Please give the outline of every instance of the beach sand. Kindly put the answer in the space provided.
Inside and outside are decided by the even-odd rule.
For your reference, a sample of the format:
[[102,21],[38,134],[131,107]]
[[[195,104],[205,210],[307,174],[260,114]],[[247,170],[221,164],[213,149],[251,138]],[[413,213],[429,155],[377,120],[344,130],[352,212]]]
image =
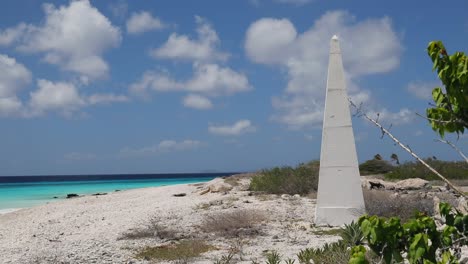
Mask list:
[[[154,237],[142,239],[121,239],[123,234],[131,230],[144,227],[153,219],[157,219],[159,225],[176,232],[179,239],[184,237],[205,241],[214,247],[189,263],[212,263],[218,258],[226,254],[236,245],[243,260],[235,263],[251,263],[252,259],[263,260],[264,250],[276,250],[285,258],[293,258],[302,249],[309,247],[318,247],[326,243],[338,240],[337,236],[315,235],[313,225],[315,198],[269,195],[251,196],[246,189],[248,179],[240,180],[231,191],[199,194],[213,183],[223,181],[216,179],[207,183],[179,185],[139,189],[111,193],[103,196],[88,196],[64,200],[0,215],[0,263],[158,263],[157,261],[150,262],[135,257],[137,251],[147,246],[156,246],[174,243],[174,240]],[[248,210],[262,215],[264,219],[256,225],[254,234],[246,234],[236,238],[226,237],[219,233],[209,232],[202,228],[204,221],[213,215],[239,211]],[[183,197],[174,197],[173,194],[186,193]],[[160,261],[160,263],[171,263],[168,261]]]

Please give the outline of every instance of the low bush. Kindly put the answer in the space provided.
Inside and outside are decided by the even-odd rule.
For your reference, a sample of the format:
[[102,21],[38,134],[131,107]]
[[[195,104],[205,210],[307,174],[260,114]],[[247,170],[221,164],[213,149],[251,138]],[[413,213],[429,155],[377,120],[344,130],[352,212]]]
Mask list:
[[289,195],[299,194],[303,195],[317,190],[318,186],[319,161],[313,161],[306,164],[301,164],[294,168],[292,167],[275,167],[275,168],[262,171],[252,178],[250,185],[250,190],[255,191],[260,191],[275,194],[291,194]]
[[416,212],[422,212],[428,215],[434,215],[434,207],[433,200],[429,198],[420,198],[417,194],[409,195],[404,195],[395,196],[393,192],[374,190],[363,190],[365,204],[366,210],[368,215],[376,215],[380,217],[398,217],[405,221],[413,217]]
[[221,234],[225,236],[238,237],[244,235],[256,235],[260,233],[257,224],[267,219],[264,214],[258,211],[241,209],[230,212],[218,213],[206,216],[201,226],[201,229],[206,232],[213,232]]
[[395,167],[387,161],[383,160],[373,159],[372,160],[368,160],[363,163],[359,165],[360,175],[364,175],[385,174],[392,171]]
[[166,239],[170,240],[177,237],[177,231],[161,225],[161,220],[157,217],[151,217],[148,222],[142,224],[142,226],[137,228],[131,229],[121,235],[117,240],[132,240],[150,238],[155,238]]
[[[414,161],[412,162],[406,162],[400,165],[395,167],[393,171],[385,175],[386,179],[398,180],[412,178],[419,178],[427,180],[439,180],[439,178],[422,164],[419,162]],[[458,180],[468,179],[468,163],[460,161],[444,161],[431,158],[423,160],[426,162],[437,171],[447,178],[452,179],[460,179]]]
[[[364,215],[358,221],[368,247],[377,255],[381,256],[381,263],[391,264],[394,263],[409,263],[413,264],[428,263],[449,263],[453,264],[458,263],[461,257],[461,249],[468,245],[468,216],[454,209],[449,204],[441,203],[439,206],[440,216],[438,225],[435,218],[420,213],[408,221],[403,223],[396,217],[388,218]],[[348,263],[359,264],[368,264],[369,260],[365,254],[370,251],[362,245],[352,247],[352,256]]]

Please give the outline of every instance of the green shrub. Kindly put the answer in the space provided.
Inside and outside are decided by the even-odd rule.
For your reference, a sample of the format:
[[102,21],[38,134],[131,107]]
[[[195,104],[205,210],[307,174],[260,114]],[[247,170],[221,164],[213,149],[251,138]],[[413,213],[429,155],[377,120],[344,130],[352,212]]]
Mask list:
[[289,166],[283,167],[277,167],[268,170],[264,170],[252,178],[250,185],[250,190],[255,191],[261,191],[274,194],[307,194],[317,190],[318,184],[318,178],[319,164],[317,160],[306,164],[301,164],[294,168]]
[[[422,164],[418,162],[406,162],[399,166],[395,167],[393,171],[384,176],[388,179],[398,179],[419,178],[427,180],[439,180],[439,178]],[[468,163],[460,161],[445,161],[429,158],[424,160],[437,171],[447,178],[452,179],[468,179]]]
[[372,160],[368,160],[363,163],[359,165],[360,174],[363,175],[384,174],[392,171],[395,167],[387,161],[383,160],[373,159]]
[[[359,224],[369,247],[375,254],[381,256],[384,263],[388,264],[397,263],[408,263],[412,264],[429,263],[448,263],[452,264],[459,263],[461,248],[468,245],[468,215],[465,215],[442,202],[439,206],[441,224],[439,229],[434,218],[421,213],[403,224],[399,218],[394,217],[390,218],[383,218],[376,216],[371,216],[365,215],[359,218]],[[365,255],[367,249],[361,245],[353,247],[351,254],[351,258],[349,263],[358,264],[365,264],[369,262]]]
[[308,248],[300,251],[297,255],[300,264],[310,264],[312,260],[313,263],[328,264],[328,263],[341,264],[347,264],[350,257],[350,251],[347,250],[347,245],[341,241],[339,242],[329,244],[325,244],[323,248]]

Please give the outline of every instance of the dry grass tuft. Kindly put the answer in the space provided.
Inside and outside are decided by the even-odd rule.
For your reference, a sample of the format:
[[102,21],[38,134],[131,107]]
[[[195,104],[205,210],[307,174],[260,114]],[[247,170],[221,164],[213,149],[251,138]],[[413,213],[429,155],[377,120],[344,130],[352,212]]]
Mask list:
[[177,238],[177,231],[161,225],[161,221],[159,217],[153,216],[148,222],[144,224],[139,228],[131,229],[120,236],[117,240],[132,240],[150,238],[156,238],[163,239],[172,240]]
[[369,215],[376,215],[382,217],[399,217],[404,222],[413,217],[416,212],[423,212],[428,215],[434,215],[434,206],[432,198],[423,198],[416,194],[400,195],[395,196],[395,194],[387,191],[369,190],[363,190],[366,210]]
[[266,220],[266,216],[262,213],[257,211],[244,209],[240,209],[234,211],[222,213],[218,213],[206,216],[201,226],[201,229],[206,232],[212,232],[219,233],[225,236],[232,237],[239,237],[245,235],[258,235],[260,232],[259,228],[257,224],[261,222]]

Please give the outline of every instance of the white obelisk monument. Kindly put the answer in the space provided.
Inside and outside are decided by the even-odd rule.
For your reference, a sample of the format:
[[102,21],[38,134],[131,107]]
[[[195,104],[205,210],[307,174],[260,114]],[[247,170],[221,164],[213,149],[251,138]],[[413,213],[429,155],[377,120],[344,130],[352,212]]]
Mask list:
[[316,225],[325,225],[338,226],[349,223],[359,217],[365,210],[356,150],[345,80],[340,47],[337,35],[331,38],[325,106],[323,126],[318,191],[315,219]]

